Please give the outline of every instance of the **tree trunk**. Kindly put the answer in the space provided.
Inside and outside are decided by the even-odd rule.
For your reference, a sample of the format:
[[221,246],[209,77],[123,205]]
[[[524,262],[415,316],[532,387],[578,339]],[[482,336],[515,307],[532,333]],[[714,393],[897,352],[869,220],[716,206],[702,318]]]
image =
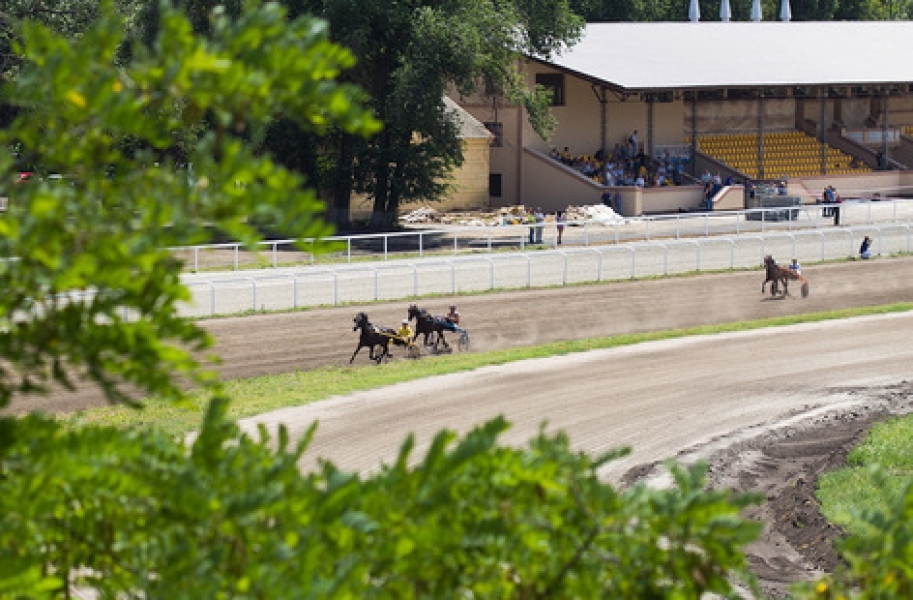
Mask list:
[[354,141],[351,135],[342,133],[339,144],[339,152],[336,165],[333,172],[332,191],[332,204],[330,218],[332,223],[339,229],[346,229],[350,227],[350,217],[354,154]]

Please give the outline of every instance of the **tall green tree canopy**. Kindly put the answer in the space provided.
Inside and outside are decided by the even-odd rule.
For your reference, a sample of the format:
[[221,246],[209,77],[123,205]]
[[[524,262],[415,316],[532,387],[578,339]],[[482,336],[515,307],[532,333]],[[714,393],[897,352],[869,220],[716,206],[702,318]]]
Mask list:
[[[354,63],[351,53],[328,41],[326,25],[307,17],[290,21],[281,5],[248,3],[236,20],[215,12],[208,39],[194,38],[188,19],[162,3],[158,36],[150,46],[133,39],[129,64],[115,64],[126,40],[124,23],[105,2],[98,20],[73,40],[56,34],[47,26],[31,20],[15,25],[24,67],[14,83],[6,85],[2,95],[19,109],[14,123],[0,131],[0,148],[12,149],[67,177],[68,186],[46,181],[4,187],[11,200],[0,226],[0,284],[7,292],[0,297],[0,406],[15,392],[40,390],[52,382],[67,386],[80,376],[97,383],[112,400],[126,400],[125,385],[147,394],[181,395],[177,375],[194,375],[207,338],[195,324],[178,316],[179,305],[190,297],[179,279],[181,266],[166,248],[208,240],[213,226],[247,242],[258,239],[251,218],[297,224],[300,235],[319,235],[327,230],[316,217],[323,209],[312,192],[302,191],[300,178],[256,151],[274,114],[285,114],[303,128],[321,131],[333,125],[356,134],[374,133],[378,127],[368,111],[352,102],[356,90],[333,80]],[[168,153],[179,133],[206,120],[206,126],[189,153],[198,177],[192,181],[170,161]],[[16,156],[7,151],[0,154],[3,182],[12,182]]]
[[498,90],[531,109],[535,125],[545,133],[546,126],[543,97],[524,88],[519,79],[517,59],[524,54],[548,56],[576,40],[585,22],[571,11],[567,0],[529,0],[504,2],[469,0],[390,2],[379,0],[296,0],[287,2],[294,10],[312,12],[329,21],[332,39],[352,49],[358,60],[356,67],[344,76],[368,92],[370,105],[385,126],[380,134],[366,142],[340,134],[327,141],[334,160],[335,203],[345,209],[351,192],[367,192],[373,199],[375,225],[391,225],[402,201],[440,198],[448,189],[442,178],[463,160],[457,125],[444,109],[443,96],[451,89],[467,94],[479,89]]

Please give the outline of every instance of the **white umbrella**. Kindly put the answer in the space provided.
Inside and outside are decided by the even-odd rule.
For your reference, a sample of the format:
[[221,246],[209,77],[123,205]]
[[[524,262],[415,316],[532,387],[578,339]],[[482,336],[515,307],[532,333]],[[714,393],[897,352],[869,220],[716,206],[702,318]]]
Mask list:
[[791,11],[790,7],[789,0],[782,0],[780,15],[780,19],[785,22],[790,21],[791,19]]
[[689,21],[696,22],[700,21],[700,9],[698,0],[691,0],[689,11]]
[[720,18],[722,22],[729,22],[732,16],[730,4],[729,0],[722,0],[720,8]]
[[760,0],[753,0],[753,3],[751,11],[751,20],[759,23],[762,19],[762,13]]

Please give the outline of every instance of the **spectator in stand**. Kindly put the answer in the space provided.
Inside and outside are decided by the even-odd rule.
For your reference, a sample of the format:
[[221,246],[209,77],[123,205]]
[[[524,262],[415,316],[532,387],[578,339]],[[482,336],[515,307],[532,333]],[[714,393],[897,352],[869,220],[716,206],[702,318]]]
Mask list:
[[624,161],[627,157],[626,148],[620,144],[616,144],[613,151],[613,160],[618,161]]
[[569,147],[565,146],[563,151],[562,151],[560,156],[561,158],[561,162],[566,165],[571,166],[573,162],[573,159],[569,151]]
[[615,178],[615,172],[613,163],[607,163],[604,167],[603,174],[603,182],[605,186],[611,187],[616,185]]
[[549,152],[549,156],[553,159],[557,161],[561,161],[561,154],[557,149],[556,147],[552,147]]
[[860,257],[863,259],[869,259],[871,256],[871,249],[870,251],[871,241],[869,236],[865,236],[860,246],[859,251]]
[[628,139],[628,143],[630,147],[630,154],[633,158],[633,156],[637,156],[638,152],[639,145],[638,140],[638,133],[636,129],[631,133]]
[[556,219],[557,239],[557,244],[561,246],[565,224],[565,213],[559,209],[556,213],[555,221]]

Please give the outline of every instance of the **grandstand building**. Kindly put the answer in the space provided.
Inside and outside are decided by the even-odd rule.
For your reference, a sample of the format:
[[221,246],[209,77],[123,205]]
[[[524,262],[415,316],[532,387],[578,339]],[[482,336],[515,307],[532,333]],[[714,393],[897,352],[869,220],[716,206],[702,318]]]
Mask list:
[[[552,209],[599,202],[608,190],[617,199],[616,209],[627,216],[707,209],[701,177],[706,172],[736,182],[715,194],[709,206],[716,210],[744,207],[743,183],[786,179],[790,194],[814,204],[825,186],[833,185],[845,195],[913,196],[913,64],[907,59],[913,22],[765,22],[588,23],[580,42],[559,56],[527,59],[522,67],[528,85],[540,85],[550,90],[557,126],[549,143],[533,133],[524,110],[494,95],[457,99],[459,105],[493,132],[489,166],[489,201],[491,206],[522,204]],[[608,156],[618,148],[630,147],[629,137],[636,130],[637,151],[653,161],[673,159],[682,171],[678,185],[647,186],[615,185],[554,158],[565,150],[579,159]]]

